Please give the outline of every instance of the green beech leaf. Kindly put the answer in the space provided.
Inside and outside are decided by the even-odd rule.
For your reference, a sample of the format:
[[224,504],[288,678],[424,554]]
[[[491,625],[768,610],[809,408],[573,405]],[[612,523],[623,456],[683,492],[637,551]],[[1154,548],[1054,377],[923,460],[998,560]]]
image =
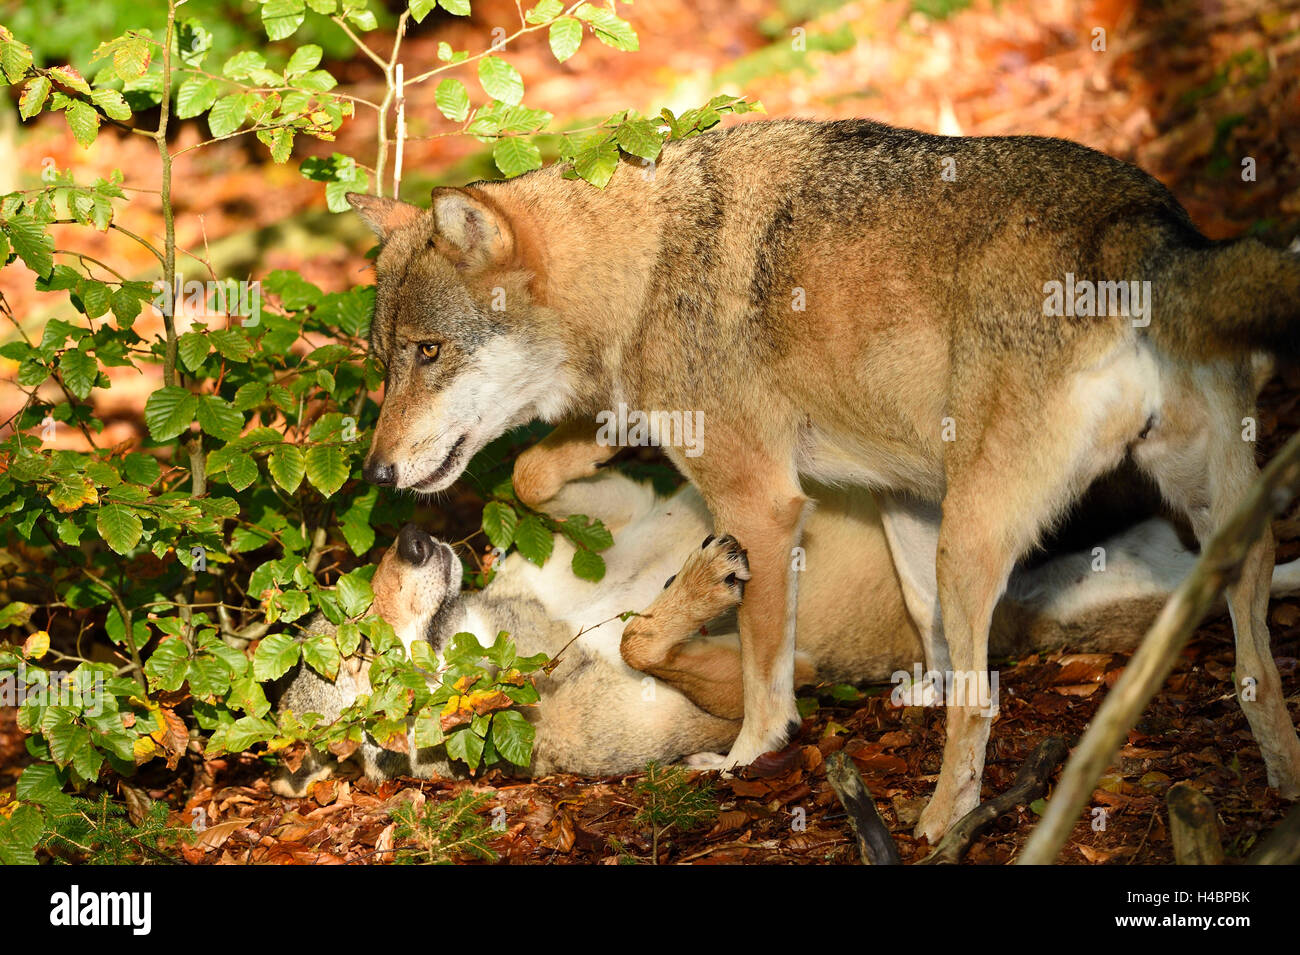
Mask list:
[[499,501],[490,501],[484,507],[481,522],[482,529],[494,547],[505,549],[513,543],[519,516],[509,504]]
[[574,167],[580,177],[602,190],[612,177],[618,166],[619,152],[614,140],[606,136],[579,152],[574,161]]
[[464,85],[459,79],[448,78],[441,81],[436,89],[435,98],[436,105],[447,119],[457,122],[462,122],[467,118],[470,105],[468,93]]
[[516,106],[521,102],[524,90],[521,76],[513,65],[498,57],[486,56],[479,61],[478,74],[482,86],[486,93],[494,99]]
[[304,9],[305,5],[304,0],[269,0],[262,7],[261,14],[265,30],[270,40],[280,40],[291,36],[302,23],[305,17]]
[[232,454],[225,470],[226,480],[237,490],[243,490],[253,484],[258,479],[258,467],[254,459],[247,454],[240,452]]
[[344,612],[350,617],[355,617],[359,616],[369,609],[374,599],[374,595],[369,582],[355,571],[339,578],[337,585],[337,593]]
[[253,677],[260,682],[277,679],[285,674],[298,661],[302,646],[291,636],[282,632],[265,637],[259,644],[253,658]]
[[281,444],[273,448],[267,460],[268,470],[276,484],[290,494],[296,492],[306,472],[305,456],[300,448],[291,444]]
[[556,17],[564,10],[565,4],[560,0],[541,0],[526,14],[526,22],[530,25],[540,25]]
[[207,335],[211,344],[222,356],[228,360],[241,363],[247,362],[254,353],[254,349],[246,334],[239,330],[231,328],[214,330]]
[[59,365],[62,379],[72,393],[79,398],[84,399],[88,397],[98,378],[98,364],[94,358],[78,350],[72,350],[64,353],[60,358]]
[[571,564],[574,575],[582,579],[595,582],[602,579],[606,571],[605,561],[600,555],[592,551],[579,548],[574,553]]
[[581,22],[570,17],[561,17],[550,24],[549,31],[549,44],[553,54],[558,62],[564,62],[575,54],[579,48],[583,37],[583,28]]
[[328,498],[340,489],[349,477],[350,467],[348,457],[340,446],[332,444],[314,445],[307,450],[305,459],[306,475],[310,483]]
[[191,372],[197,371],[210,351],[210,345],[207,335],[198,331],[188,331],[178,336],[178,353],[182,363]]
[[154,690],[174,691],[179,689],[184,681],[189,668],[189,651],[184,642],[178,637],[166,637],[158,645],[145,664],[144,668]]
[[40,113],[46,102],[51,89],[51,84],[49,78],[42,76],[37,76],[28,81],[20,98],[20,115],[22,119],[26,120]]
[[198,398],[186,389],[176,386],[166,386],[151,394],[146,403],[145,412],[145,420],[151,435],[155,441],[166,441],[176,437],[188,429],[198,409]]
[[322,58],[323,52],[320,46],[313,44],[307,44],[295,50],[285,69],[285,77],[294,77],[314,69],[318,66]]
[[518,710],[503,710],[494,713],[491,725],[491,740],[498,753],[508,761],[518,766],[527,767],[530,763],[535,737],[535,727]]
[[620,125],[615,134],[618,145],[627,153],[648,160],[653,160],[657,158],[663,146],[663,141],[655,125],[645,119],[632,119]]
[[514,543],[523,556],[538,566],[542,566],[550,555],[554,545],[554,539],[552,534],[537,516],[528,513],[519,521],[515,532]]
[[216,395],[205,395],[200,400],[197,412],[198,421],[204,432],[227,441],[233,440],[240,435],[244,422],[243,415],[226,400]]
[[210,109],[216,101],[220,88],[220,83],[216,78],[195,76],[187,78],[179,87],[176,98],[177,118],[182,119],[193,118]]
[[213,137],[223,137],[237,130],[244,122],[247,114],[248,98],[244,93],[233,93],[222,97],[214,104],[208,114],[208,125]]
[[330,680],[336,679],[341,661],[341,654],[334,637],[329,634],[317,634],[306,639],[302,646],[302,658],[307,665]]
[[96,524],[101,537],[114,552],[124,555],[133,549],[140,541],[143,529],[141,520],[133,511],[122,505],[110,503],[99,506]]
[[78,100],[70,103],[65,112],[68,125],[77,143],[84,147],[91,145],[96,138],[100,120],[99,114],[91,105],[83,101]]
[[518,137],[503,137],[496,142],[493,152],[494,161],[503,174],[509,178],[542,167],[542,158],[539,148],[531,141]]

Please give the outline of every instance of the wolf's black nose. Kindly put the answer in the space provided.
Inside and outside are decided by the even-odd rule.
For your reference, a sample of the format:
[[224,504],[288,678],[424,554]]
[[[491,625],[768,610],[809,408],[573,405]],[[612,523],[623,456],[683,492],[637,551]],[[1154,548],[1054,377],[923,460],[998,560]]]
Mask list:
[[400,531],[397,539],[398,555],[406,562],[415,566],[422,566],[430,558],[436,546],[436,541],[431,535],[413,523],[407,523]]
[[393,486],[396,481],[396,469],[394,464],[386,463],[371,459],[366,462],[363,468],[363,477],[370,483],[382,486]]

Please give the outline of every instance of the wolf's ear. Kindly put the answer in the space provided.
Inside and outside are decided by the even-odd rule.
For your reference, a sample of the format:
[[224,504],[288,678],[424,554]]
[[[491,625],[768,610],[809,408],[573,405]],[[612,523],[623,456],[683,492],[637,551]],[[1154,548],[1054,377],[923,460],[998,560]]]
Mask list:
[[374,196],[360,193],[350,192],[344,197],[381,242],[386,241],[393,232],[414,222],[422,214],[422,210],[417,206],[394,199]]
[[514,248],[513,230],[504,214],[490,201],[466,190],[447,187],[437,187],[432,192],[432,208],[438,233],[463,253],[470,265],[482,265],[505,262],[512,255]]

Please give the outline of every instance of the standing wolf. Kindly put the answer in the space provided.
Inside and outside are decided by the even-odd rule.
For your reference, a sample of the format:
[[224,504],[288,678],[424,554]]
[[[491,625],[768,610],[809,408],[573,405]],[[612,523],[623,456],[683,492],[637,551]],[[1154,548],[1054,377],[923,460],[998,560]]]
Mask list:
[[[865,122],[776,121],[742,125],[667,145],[654,171],[625,164],[602,191],[550,168],[511,180],[434,191],[431,210],[358,195],[352,203],[381,238],[372,345],[387,367],[385,400],[365,473],[374,482],[431,493],[450,485],[478,449],[512,425],[535,418],[562,424],[515,472],[521,498],[541,503],[558,489],[545,475],[587,475],[617,450],[594,440],[594,415],[623,403],[635,409],[702,412],[706,434],[695,457],[668,447],[669,456],[700,490],[717,525],[747,548],[752,574],[740,613],[745,719],[727,761],[742,764],[783,743],[796,721],[793,690],[797,574],[791,560],[810,506],[800,479],[892,489],[913,501],[885,513],[891,541],[929,528],[933,544],[894,554],[929,655],[969,679],[966,697],[948,708],[943,772],[917,831],[933,840],[977,802],[989,728],[987,642],[991,615],[1015,562],[1096,478],[1130,456],[1205,540],[1223,522],[1256,473],[1253,445],[1241,439],[1242,419],[1254,413],[1254,351],[1295,352],[1300,262],[1251,240],[1217,244],[1202,236],[1169,192],[1139,169],[1080,146],[1044,138],[945,138]],[[1267,763],[1270,782],[1288,796],[1300,795],[1300,744],[1285,708],[1264,622],[1273,540],[1259,541],[1227,596],[1237,635],[1237,679],[1254,681],[1242,704]],[[1100,308],[1083,290],[1136,282],[1134,299]]]

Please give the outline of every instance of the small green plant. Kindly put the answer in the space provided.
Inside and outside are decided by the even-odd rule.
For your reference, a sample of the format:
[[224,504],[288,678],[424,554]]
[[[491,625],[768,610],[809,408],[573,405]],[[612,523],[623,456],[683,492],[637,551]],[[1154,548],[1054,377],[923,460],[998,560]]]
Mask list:
[[634,817],[633,824],[650,833],[652,864],[658,864],[660,841],[671,832],[687,832],[712,820],[719,811],[712,786],[689,778],[689,772],[681,766],[664,766],[652,761],[647,765],[644,777],[635,784],[634,791],[643,801],[642,807]]
[[46,762],[28,768],[18,782],[15,801],[0,807],[0,865],[35,864],[40,856],[55,862],[110,865],[139,864],[180,864],[182,860],[171,852],[181,841],[193,839],[192,829],[178,829],[168,825],[166,804],[151,802],[141,808],[138,821],[131,821],[124,806],[115,802],[103,791],[95,799],[63,793],[66,776]]
[[402,864],[449,864],[468,857],[495,862],[498,857],[488,844],[497,834],[481,813],[489,799],[488,795],[466,791],[444,802],[426,801],[419,811],[411,802],[403,802],[390,812],[395,824],[394,839],[409,843],[395,850],[395,862]]

